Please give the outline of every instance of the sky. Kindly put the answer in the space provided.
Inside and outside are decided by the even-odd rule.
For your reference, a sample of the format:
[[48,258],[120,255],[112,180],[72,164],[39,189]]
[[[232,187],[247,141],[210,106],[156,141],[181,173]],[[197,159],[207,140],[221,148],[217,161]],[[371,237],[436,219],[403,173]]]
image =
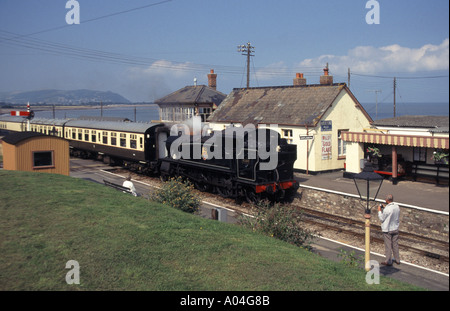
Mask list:
[[[48,89],[87,89],[116,92],[134,102],[153,101],[194,82],[195,77],[199,84],[207,84],[207,75],[212,68],[217,75],[217,89],[226,94],[237,88],[246,87],[246,58],[236,47],[250,42],[254,49],[250,67],[250,83],[251,87],[291,85],[296,73],[303,73],[309,84],[317,84],[327,62],[334,82],[347,82],[350,69],[350,89],[361,103],[377,101],[381,107],[391,107],[393,100],[393,81],[396,76],[396,101],[406,109],[409,103],[440,103],[448,107],[449,96],[449,2],[445,0],[420,1],[416,0],[315,0],[77,0],[0,0],[0,92]],[[72,20],[77,16],[71,1],[79,4],[79,24],[67,24],[66,15]]]

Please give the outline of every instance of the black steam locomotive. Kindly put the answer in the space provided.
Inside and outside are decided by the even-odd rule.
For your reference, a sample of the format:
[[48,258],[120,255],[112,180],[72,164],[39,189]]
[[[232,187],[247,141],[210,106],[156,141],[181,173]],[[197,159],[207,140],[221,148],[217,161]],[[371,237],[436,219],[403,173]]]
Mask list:
[[256,202],[262,199],[267,199],[273,201],[285,200],[290,201],[295,194],[299,186],[293,175],[293,166],[296,159],[296,145],[288,144],[285,139],[281,139],[279,133],[270,129],[249,129],[241,128],[230,128],[205,137],[185,136],[169,136],[166,142],[166,148],[169,152],[169,156],[161,159],[160,170],[161,178],[166,179],[170,176],[182,176],[191,180],[197,189],[217,193],[224,197],[238,198],[245,197],[248,202]]

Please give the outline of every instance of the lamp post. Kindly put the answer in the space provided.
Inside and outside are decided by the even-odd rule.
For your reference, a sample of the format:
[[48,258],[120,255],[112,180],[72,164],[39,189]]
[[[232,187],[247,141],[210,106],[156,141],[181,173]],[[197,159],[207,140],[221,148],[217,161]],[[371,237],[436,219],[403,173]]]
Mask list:
[[361,173],[357,174],[353,178],[359,195],[361,200],[366,201],[365,212],[365,268],[368,272],[370,269],[369,260],[370,262],[370,222],[371,214],[370,201],[375,201],[381,187],[383,181],[383,177],[374,172],[371,162],[367,162],[364,167],[363,171]]

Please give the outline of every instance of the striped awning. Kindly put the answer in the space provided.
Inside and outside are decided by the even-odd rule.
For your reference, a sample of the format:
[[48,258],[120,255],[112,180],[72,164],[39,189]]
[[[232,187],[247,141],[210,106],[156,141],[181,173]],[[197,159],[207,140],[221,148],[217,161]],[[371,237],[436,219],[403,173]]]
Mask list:
[[431,148],[440,149],[449,149],[449,137],[418,136],[400,135],[377,133],[355,132],[341,132],[342,140],[352,142],[371,143],[375,144],[390,145],[400,146],[419,147]]

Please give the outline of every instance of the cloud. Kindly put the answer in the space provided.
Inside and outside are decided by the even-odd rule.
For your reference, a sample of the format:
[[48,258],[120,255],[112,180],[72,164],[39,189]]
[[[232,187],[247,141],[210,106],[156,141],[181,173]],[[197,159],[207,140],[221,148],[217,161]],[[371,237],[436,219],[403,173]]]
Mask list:
[[148,67],[141,70],[141,72],[152,75],[159,75],[170,76],[178,78],[185,77],[189,75],[189,71],[196,70],[197,65],[189,62],[181,63],[177,63],[165,60],[158,60]]
[[140,101],[153,101],[166,95],[173,91],[177,86],[186,85],[192,82],[195,75],[192,71],[195,71],[196,65],[190,62],[178,63],[165,60],[157,60],[149,66],[143,67],[132,67],[128,68],[123,83],[124,89],[133,94],[128,96],[133,100]]
[[428,44],[418,48],[413,48],[403,47],[397,44],[382,47],[364,46],[359,46],[348,51],[347,55],[340,56],[334,55],[324,55],[311,59],[305,59],[297,65],[300,67],[314,67],[323,66],[328,63],[332,72],[342,74],[346,73],[349,67],[354,72],[372,74],[397,71],[404,72],[411,72],[441,70],[449,70],[449,38],[447,38],[439,45]]

